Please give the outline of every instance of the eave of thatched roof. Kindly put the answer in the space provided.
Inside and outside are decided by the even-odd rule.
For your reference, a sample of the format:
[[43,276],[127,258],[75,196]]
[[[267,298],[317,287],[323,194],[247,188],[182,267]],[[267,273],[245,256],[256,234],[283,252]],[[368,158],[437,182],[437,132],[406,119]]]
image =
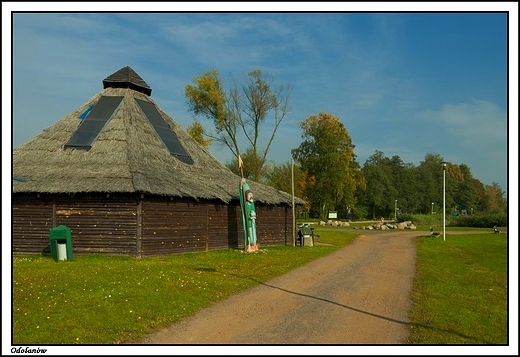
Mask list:
[[[14,180],[12,184],[13,193],[29,192],[44,193],[86,193],[90,192],[117,193],[139,193],[175,197],[190,197],[196,199],[216,199],[227,202],[238,198],[239,177],[222,164],[190,136],[170,117],[155,104],[148,95],[130,88],[115,88],[109,87],[98,93],[77,109],[27,142],[13,150],[13,176],[23,177],[24,181]],[[91,105],[97,102],[101,96],[123,96],[124,98],[118,110],[105,126],[93,144],[90,150],[64,149],[64,145],[75,132],[80,121],[79,116]],[[154,104],[193,160],[193,165],[183,163],[168,151],[138,106],[134,98],[150,101]],[[256,200],[268,204],[292,203],[292,198],[290,194],[256,182],[249,182]],[[295,198],[296,204],[304,204],[301,199]]]

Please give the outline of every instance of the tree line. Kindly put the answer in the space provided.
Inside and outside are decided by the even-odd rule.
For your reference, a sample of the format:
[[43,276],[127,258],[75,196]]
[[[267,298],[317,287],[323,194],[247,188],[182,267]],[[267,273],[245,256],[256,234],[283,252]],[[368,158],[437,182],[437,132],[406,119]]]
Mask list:
[[[186,129],[197,141],[206,147],[215,143],[227,147],[233,154],[233,159],[225,164],[238,175],[238,155],[245,162],[245,174],[248,179],[264,183],[286,192],[292,192],[292,177],[294,181],[295,195],[305,200],[306,204],[299,212],[307,217],[325,218],[328,211],[338,211],[338,217],[358,219],[364,218],[389,217],[400,214],[442,213],[444,189],[447,214],[466,215],[487,212],[507,212],[507,201],[499,184],[485,185],[473,176],[468,165],[446,162],[438,153],[426,153],[423,161],[417,166],[411,163],[404,163],[398,155],[387,157],[384,152],[376,150],[362,166],[357,162],[354,145],[348,131],[339,118],[330,113],[322,112],[310,116],[299,123],[302,132],[300,145],[291,151],[293,161],[282,163],[275,163],[267,159],[270,147],[280,124],[290,110],[289,100],[291,85],[275,85],[272,79],[260,70],[253,70],[239,80],[232,79],[229,89],[225,90],[218,71],[211,70],[193,79],[194,84],[185,86],[185,96],[190,111],[213,122],[213,130],[208,130],[197,120]],[[260,136],[262,129],[268,130],[267,135]],[[353,216],[346,216],[349,210]]]

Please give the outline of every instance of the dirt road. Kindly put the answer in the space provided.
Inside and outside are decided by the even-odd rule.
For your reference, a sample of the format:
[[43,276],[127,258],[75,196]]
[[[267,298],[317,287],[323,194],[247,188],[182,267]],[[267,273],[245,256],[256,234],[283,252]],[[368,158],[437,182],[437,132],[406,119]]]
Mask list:
[[412,305],[410,296],[415,269],[415,248],[414,239],[420,232],[395,230],[386,232],[376,231],[362,231],[360,236],[349,245],[332,254],[312,262],[285,275],[233,296],[171,326],[148,336],[136,344],[232,344],[271,345],[294,344],[405,344],[409,332],[407,315]]

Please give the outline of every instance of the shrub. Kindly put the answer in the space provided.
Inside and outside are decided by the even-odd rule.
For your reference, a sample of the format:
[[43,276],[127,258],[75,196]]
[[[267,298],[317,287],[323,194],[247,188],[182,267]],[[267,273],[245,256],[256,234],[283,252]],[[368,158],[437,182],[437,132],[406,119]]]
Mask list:
[[[486,213],[464,216],[458,216],[446,215],[446,225],[453,227],[463,227],[486,228],[491,228],[495,226],[502,227],[507,227],[507,214],[503,212],[497,212],[484,214]],[[411,221],[416,225],[431,226],[441,226],[443,223],[443,215],[441,214],[434,215],[424,214],[402,214],[398,216],[398,222]]]
[[361,220],[366,219],[367,216],[368,218],[368,208],[365,206],[357,206],[352,209],[352,219],[357,220]]
[[402,214],[398,216],[398,222],[411,221],[416,226],[420,225],[427,226],[435,226],[442,225],[442,215],[420,214]]
[[497,212],[499,213],[483,214],[478,214],[467,216],[462,216],[454,217],[450,225],[461,227],[470,227],[487,228],[491,228],[495,226],[502,227],[508,227],[508,220],[506,212]]

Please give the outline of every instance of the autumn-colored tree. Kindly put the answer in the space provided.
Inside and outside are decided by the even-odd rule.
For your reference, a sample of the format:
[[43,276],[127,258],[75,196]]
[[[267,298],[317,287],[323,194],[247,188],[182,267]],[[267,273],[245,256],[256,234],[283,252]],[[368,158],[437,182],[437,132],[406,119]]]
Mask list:
[[[295,196],[299,197],[303,199],[303,194],[302,187],[300,183],[303,174],[299,168],[298,164],[291,164],[291,162],[287,162],[277,165],[272,165],[270,168],[266,178],[266,183],[271,186],[282,191],[290,193],[292,192],[292,184],[294,180],[294,188]],[[294,174],[294,179],[293,178],[293,172]]]
[[301,171],[305,173],[307,183],[304,194],[311,202],[311,214],[323,217],[326,210],[338,210],[346,195],[352,195],[360,181],[356,167],[354,148],[349,133],[338,117],[325,112],[310,116],[299,124],[303,131],[302,137],[303,141],[298,148],[292,150],[292,157],[299,163]]
[[488,210],[489,204],[484,184],[479,180],[475,178],[473,178],[473,187],[474,185],[476,195],[475,212],[483,212]]
[[188,126],[186,130],[188,134],[192,137],[200,144],[207,149],[209,146],[214,141],[210,138],[205,137],[204,132],[204,128],[200,122],[196,121],[194,123]]
[[476,200],[475,207],[478,212],[507,211],[507,200],[505,197],[505,193],[502,189],[498,183],[494,182],[490,185],[485,185],[479,180],[473,177],[473,184],[475,192]]
[[488,203],[488,207],[487,207],[489,211],[503,211],[507,210],[507,202],[504,196],[505,192],[501,188],[499,184],[494,182],[490,185],[486,185],[485,188]]
[[[271,78],[260,70],[256,69],[250,72],[238,82],[234,80],[232,85],[226,93],[224,89],[217,70],[211,70],[198,77],[193,78],[194,85],[186,85],[185,90],[185,95],[190,111],[213,121],[215,133],[204,133],[215,142],[229,148],[236,159],[239,155],[244,156],[247,151],[251,151],[251,156],[256,160],[254,164],[248,164],[252,168],[251,175],[253,180],[259,180],[262,174],[262,168],[266,163],[269,150],[280,124],[290,110],[289,101],[291,86],[280,85],[275,87]],[[260,135],[263,124],[270,118],[271,134],[261,136],[267,138],[265,142],[260,142]],[[246,142],[248,146],[245,151],[240,149],[241,142]]]
[[475,209],[477,201],[477,196],[475,187],[473,183],[473,176],[469,167],[464,164],[458,165],[458,170],[460,173],[461,179],[458,183],[457,191],[454,198],[456,203],[460,210],[466,210],[466,212],[471,213],[471,208]]
[[299,167],[300,176],[299,180],[295,180],[295,186],[301,194],[299,197],[305,200],[305,203],[303,209],[308,215],[310,212],[312,207],[312,203],[311,199],[307,195],[307,193],[312,191],[316,183],[315,176],[309,175],[309,173],[301,171]]

